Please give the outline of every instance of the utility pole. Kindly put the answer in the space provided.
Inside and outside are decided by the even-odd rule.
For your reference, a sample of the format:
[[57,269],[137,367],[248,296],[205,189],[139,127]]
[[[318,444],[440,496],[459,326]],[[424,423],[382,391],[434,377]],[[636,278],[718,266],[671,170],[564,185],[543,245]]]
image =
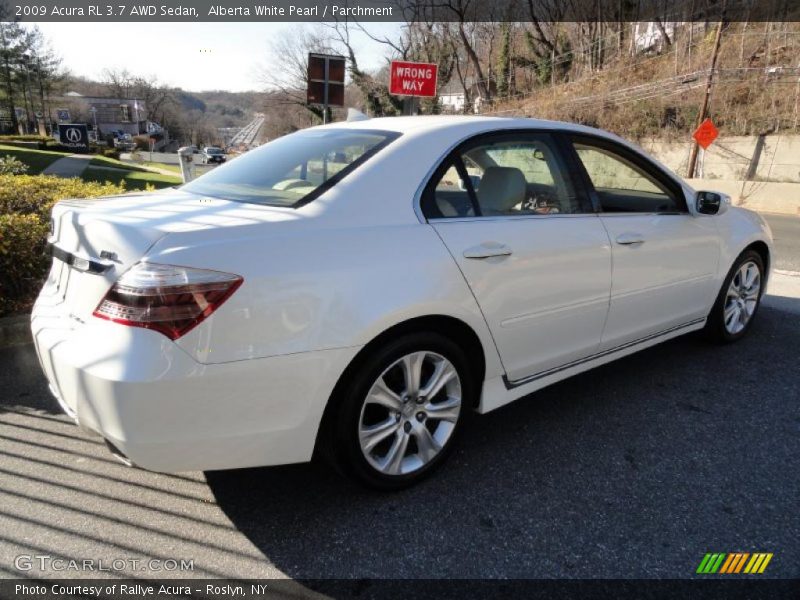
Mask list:
[[[698,116],[697,127],[706,119],[712,89],[714,72],[719,52],[721,41],[722,31],[725,21],[721,20],[718,24],[711,59],[709,70],[707,77],[704,99]],[[693,178],[695,173],[699,144],[695,141],[690,154],[688,167],[687,178]],[[723,14],[721,18],[724,19],[724,4],[723,7]]]

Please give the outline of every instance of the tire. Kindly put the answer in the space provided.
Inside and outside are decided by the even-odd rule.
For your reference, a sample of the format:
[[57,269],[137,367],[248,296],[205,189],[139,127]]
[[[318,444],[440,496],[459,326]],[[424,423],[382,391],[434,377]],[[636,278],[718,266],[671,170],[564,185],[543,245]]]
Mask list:
[[[758,310],[764,292],[765,274],[764,262],[760,254],[752,250],[746,250],[737,257],[726,277],[711,311],[708,316],[704,332],[706,338],[714,342],[723,344],[737,341],[746,335],[750,328]],[[751,275],[754,279],[749,286],[747,282]],[[757,275],[753,268],[757,269]]]
[[[337,397],[332,398],[334,412],[326,424],[324,453],[340,472],[369,487],[381,490],[397,490],[416,484],[440,467],[450,453],[475,398],[476,383],[470,373],[468,360],[462,349],[451,340],[437,333],[410,333],[391,341],[370,354],[342,384]],[[406,373],[411,373],[411,389]],[[426,389],[434,395],[425,396]],[[442,387],[432,384],[436,380]]]

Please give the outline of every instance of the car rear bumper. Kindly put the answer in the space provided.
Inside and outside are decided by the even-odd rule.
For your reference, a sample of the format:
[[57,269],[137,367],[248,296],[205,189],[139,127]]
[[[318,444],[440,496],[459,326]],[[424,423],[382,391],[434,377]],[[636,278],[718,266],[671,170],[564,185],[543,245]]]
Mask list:
[[199,364],[176,345],[158,333],[139,328],[131,328],[94,318],[74,327],[66,317],[54,313],[52,307],[36,305],[32,315],[32,329],[38,356],[52,391],[66,412],[84,428],[99,433],[117,452],[137,466],[157,471],[209,470],[305,462],[311,458],[322,413],[336,381],[359,348],[336,349],[209,365]]

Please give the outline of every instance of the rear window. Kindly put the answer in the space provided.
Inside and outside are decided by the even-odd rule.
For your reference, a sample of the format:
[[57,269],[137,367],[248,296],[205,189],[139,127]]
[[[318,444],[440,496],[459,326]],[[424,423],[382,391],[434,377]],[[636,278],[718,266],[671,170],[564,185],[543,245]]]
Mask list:
[[400,135],[396,132],[344,129],[309,129],[285,136],[253,150],[183,186],[183,190],[197,194],[242,202],[276,206],[296,207],[310,202]]

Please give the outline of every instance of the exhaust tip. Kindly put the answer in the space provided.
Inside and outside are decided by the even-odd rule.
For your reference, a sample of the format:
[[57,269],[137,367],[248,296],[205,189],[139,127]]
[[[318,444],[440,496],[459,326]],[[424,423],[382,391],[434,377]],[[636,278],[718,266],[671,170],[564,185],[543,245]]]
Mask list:
[[116,458],[119,462],[128,467],[133,467],[134,465],[130,459],[107,439],[103,438],[108,449],[114,458]]

